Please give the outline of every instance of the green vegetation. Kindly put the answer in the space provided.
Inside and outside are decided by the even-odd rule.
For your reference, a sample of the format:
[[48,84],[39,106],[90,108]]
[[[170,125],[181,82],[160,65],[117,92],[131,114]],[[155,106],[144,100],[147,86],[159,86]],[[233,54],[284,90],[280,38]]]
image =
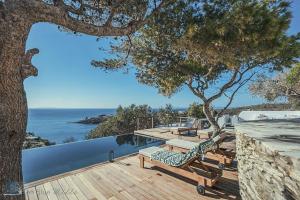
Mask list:
[[270,78],[265,75],[260,75],[255,82],[252,83],[249,88],[252,94],[258,96],[259,96],[271,102],[272,102],[278,99],[287,99],[290,104],[291,104],[293,109],[296,109],[300,107],[300,64],[296,64],[290,71],[277,74],[274,78]]
[[[286,35],[291,19],[291,14],[289,10],[289,2],[285,0],[271,1],[251,0],[236,0],[232,1],[224,0],[217,1],[209,0],[192,0],[190,1],[178,1],[164,8],[164,10],[151,18],[151,22],[145,26],[136,34],[125,41],[121,47],[112,47],[115,52],[124,56],[120,59],[108,59],[101,62],[95,62],[94,66],[101,67],[106,70],[124,68],[128,61],[134,63],[137,71],[136,76],[139,82],[157,88],[162,95],[170,96],[186,87],[203,102],[203,111],[212,126],[217,134],[220,130],[217,120],[229,107],[238,91],[259,73],[272,72],[293,66],[300,54],[299,34],[294,36]],[[215,115],[213,103],[221,97],[228,97],[228,102]]]
[[158,112],[156,114],[158,120],[160,124],[162,124],[166,125],[174,123],[178,119],[179,115],[179,113],[175,110],[174,109],[171,104],[167,104],[164,108],[160,108]]
[[138,117],[139,119],[140,128],[146,128],[147,124],[149,127],[149,122],[151,123],[150,117],[151,118],[153,113],[151,108],[147,105],[140,105],[138,106],[133,104],[127,107],[125,107],[119,106],[116,111],[116,115],[111,117],[107,120],[104,122],[100,124],[88,134],[86,138],[89,139],[100,137],[103,137],[113,135],[131,133],[135,130],[137,129],[137,121]]
[[[140,125],[140,129],[152,128],[152,123],[151,119],[153,116],[154,122],[153,126],[162,125],[166,125],[179,122],[179,117],[190,117],[201,118],[205,117],[202,109],[202,105],[195,103],[191,103],[185,112],[180,113],[169,104],[161,108],[156,111],[152,109],[146,105],[142,105],[138,106],[134,104],[124,108],[120,106],[118,108],[115,116],[110,116],[105,122],[101,123],[86,136],[86,139],[90,139],[109,136],[113,135],[117,135],[131,133],[137,129],[137,116],[141,117],[139,120]],[[228,108],[224,114],[237,115],[244,110],[286,110],[290,108],[290,106],[286,104],[263,104],[257,105],[233,108]],[[132,136],[128,135],[128,137],[123,137],[119,140],[123,140]],[[118,141],[118,143],[122,143],[122,141]],[[128,141],[132,141],[129,138]]]
[[203,111],[203,105],[201,104],[196,103],[192,103],[187,110],[187,116],[196,118],[200,119],[201,118],[205,118],[205,115]]
[[[153,110],[152,108],[147,105],[136,105],[132,104],[131,106],[125,107],[120,106],[117,108],[116,115],[109,118],[104,122],[99,124],[96,128],[91,131],[86,137],[88,139],[122,134],[133,133],[135,130],[140,129],[152,128],[152,117],[153,119],[153,126],[156,126],[160,124],[167,125],[173,123],[178,122],[179,113],[170,105],[166,105],[165,107],[161,108],[157,111]],[[185,113],[182,114],[185,116]]]
[[[300,82],[300,65],[299,63],[293,67],[287,75],[286,80],[288,85],[289,84],[291,86],[297,84],[299,84]],[[298,88],[299,90],[299,87]]]

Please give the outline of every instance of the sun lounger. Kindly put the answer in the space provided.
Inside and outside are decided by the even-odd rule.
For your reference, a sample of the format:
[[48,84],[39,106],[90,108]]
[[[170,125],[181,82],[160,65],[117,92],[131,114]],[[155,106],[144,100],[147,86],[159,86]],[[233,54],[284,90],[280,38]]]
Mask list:
[[[227,151],[226,149],[218,148],[208,152],[207,153],[206,155],[210,158],[219,162],[218,167],[223,170],[226,165],[231,165],[235,155],[236,154],[231,151]],[[167,147],[168,145],[170,151],[176,150],[180,152],[186,152],[198,145],[199,145],[199,143],[188,141],[183,140],[179,139],[173,139],[166,141],[166,143]],[[223,141],[218,141],[218,143],[222,142]]]
[[197,119],[195,118],[190,118],[186,121],[188,122],[176,124],[175,126],[171,125],[173,126],[163,127],[159,127],[161,128],[169,130],[172,134],[177,134],[181,135],[183,132],[187,132],[194,131],[197,133],[198,127],[198,123],[199,123]]
[[172,127],[168,130],[170,130],[171,134],[175,134],[182,135],[182,133],[186,132],[195,131],[197,133],[198,128],[196,127]]
[[152,147],[144,149],[139,151],[140,167],[144,168],[144,162],[148,162],[158,167],[190,179],[195,181],[198,183],[197,190],[199,194],[205,194],[205,187],[210,187],[214,186],[217,181],[222,175],[222,170],[205,164],[201,161],[201,157],[209,150],[213,148],[218,140],[222,138],[220,136],[216,136],[215,138],[207,140],[199,144],[188,151],[184,154],[179,152],[169,151],[163,148],[157,147]]
[[197,130],[197,134],[200,139],[201,139],[201,137],[205,136],[206,138],[210,138],[212,135],[214,130],[212,130],[214,129],[210,127],[210,128],[203,129]]

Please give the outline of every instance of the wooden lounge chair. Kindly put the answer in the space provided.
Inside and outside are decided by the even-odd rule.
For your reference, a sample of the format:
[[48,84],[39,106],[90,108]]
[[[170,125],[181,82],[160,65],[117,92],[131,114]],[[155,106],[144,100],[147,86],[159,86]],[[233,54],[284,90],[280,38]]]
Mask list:
[[213,187],[218,180],[222,175],[222,170],[208,165],[202,162],[201,158],[209,149],[213,148],[216,142],[222,137],[217,136],[216,137],[205,141],[196,146],[184,154],[179,152],[175,152],[169,151],[159,147],[152,147],[144,149],[139,151],[140,167],[144,168],[144,162],[148,162],[155,166],[166,170],[195,181],[198,183],[197,188],[198,193],[204,195],[206,187]]
[[[224,169],[225,167],[226,166],[231,165],[235,157],[235,153],[222,148],[217,148],[207,152],[206,154],[210,159],[218,161],[218,166],[220,169]],[[185,153],[186,152],[198,145],[199,145],[199,143],[188,141],[183,140],[179,139],[172,139],[167,141],[166,140],[166,145],[167,145],[170,151],[177,150],[177,151]],[[217,143],[218,145],[223,141],[226,136],[225,134],[223,138],[223,139],[218,141]]]
[[178,124],[178,126],[166,127],[166,128],[170,130],[171,134],[175,134],[182,135],[182,133],[186,132],[195,131],[197,134],[199,122],[198,121],[196,118],[189,118],[187,122]]
[[199,139],[203,139],[203,137],[208,138],[209,138],[213,135],[213,131],[215,131],[211,128],[207,128],[205,129],[201,129],[197,130],[197,135]]

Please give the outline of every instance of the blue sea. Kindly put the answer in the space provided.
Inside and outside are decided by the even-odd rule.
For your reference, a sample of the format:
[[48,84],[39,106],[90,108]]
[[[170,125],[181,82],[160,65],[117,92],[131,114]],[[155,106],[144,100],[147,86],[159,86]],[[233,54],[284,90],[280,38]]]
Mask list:
[[87,117],[94,117],[103,114],[115,114],[115,109],[29,109],[27,132],[32,132],[36,135],[49,140],[58,144],[63,142],[66,138],[73,137],[78,141],[86,139],[84,138],[91,130],[98,125],[89,125],[74,123],[72,122],[78,121]]

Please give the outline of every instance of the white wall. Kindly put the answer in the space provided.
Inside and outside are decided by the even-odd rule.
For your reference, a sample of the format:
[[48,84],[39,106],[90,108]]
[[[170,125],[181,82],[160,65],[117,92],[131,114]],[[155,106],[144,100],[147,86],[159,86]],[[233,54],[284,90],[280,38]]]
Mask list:
[[256,120],[271,119],[287,119],[300,118],[300,111],[242,111],[239,115],[239,117],[241,120],[250,121]]

